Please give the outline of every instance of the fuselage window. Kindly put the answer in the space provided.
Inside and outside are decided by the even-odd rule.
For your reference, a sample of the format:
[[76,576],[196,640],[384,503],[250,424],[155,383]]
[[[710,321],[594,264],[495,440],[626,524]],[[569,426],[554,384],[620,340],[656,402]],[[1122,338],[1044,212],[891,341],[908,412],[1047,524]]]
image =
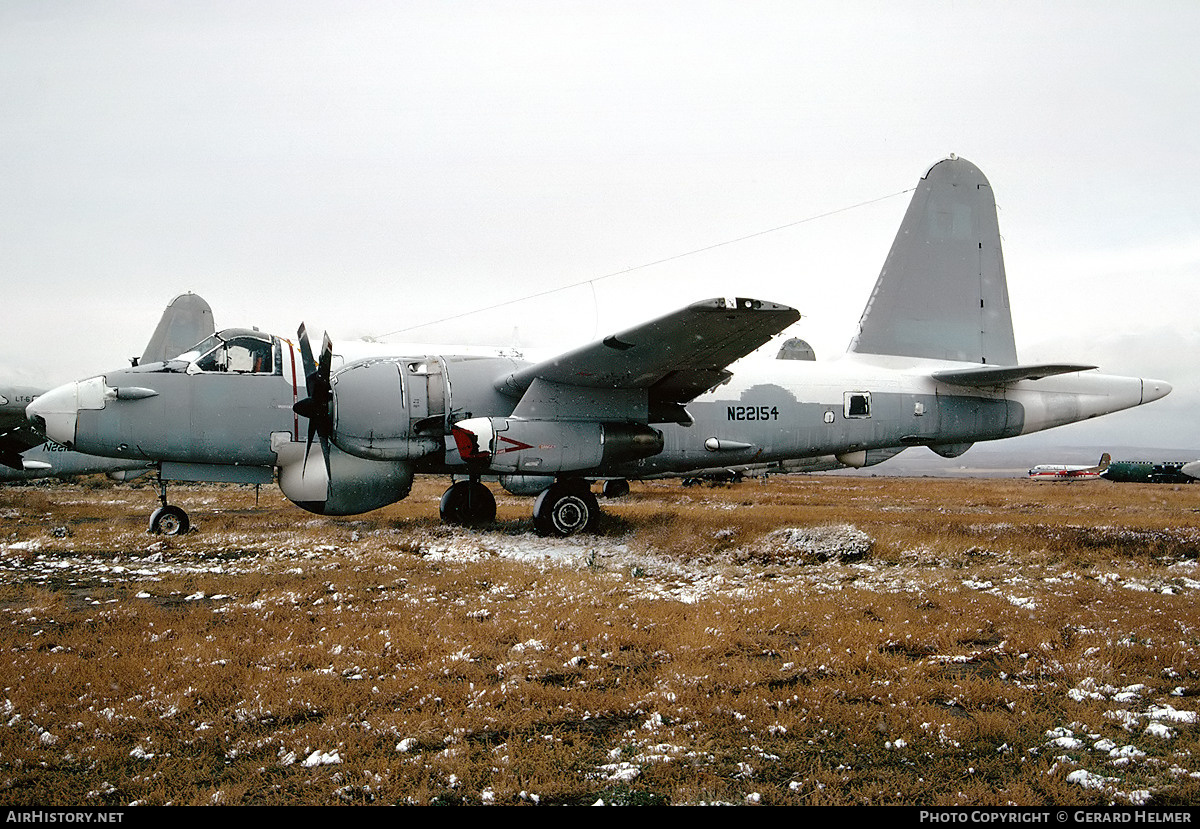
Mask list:
[[847,418],[866,418],[870,416],[870,393],[866,392],[846,392],[844,396],[844,416]]

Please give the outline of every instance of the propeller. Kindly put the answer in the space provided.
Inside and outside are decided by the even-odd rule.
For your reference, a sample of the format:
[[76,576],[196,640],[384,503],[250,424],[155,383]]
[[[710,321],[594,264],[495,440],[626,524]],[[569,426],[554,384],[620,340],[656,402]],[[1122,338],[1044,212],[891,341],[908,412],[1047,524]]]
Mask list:
[[329,461],[328,443],[333,427],[330,405],[332,401],[332,389],[330,375],[332,355],[332,344],[327,332],[324,336],[319,364],[314,358],[305,326],[302,322],[297,332],[305,374],[307,397],[293,405],[295,413],[310,420],[304,459],[305,468],[314,437],[319,437],[327,466]]

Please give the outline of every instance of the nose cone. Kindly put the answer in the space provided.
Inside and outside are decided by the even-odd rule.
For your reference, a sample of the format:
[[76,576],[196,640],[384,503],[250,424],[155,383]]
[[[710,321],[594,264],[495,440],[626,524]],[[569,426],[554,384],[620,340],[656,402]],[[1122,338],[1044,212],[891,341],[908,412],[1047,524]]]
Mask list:
[[91,379],[63,385],[49,391],[35,399],[26,409],[27,418],[41,429],[48,439],[72,449],[76,440],[76,429],[79,409],[99,409],[104,407],[105,393],[104,381],[101,376]]
[[70,447],[74,445],[78,410],[78,383],[70,383],[51,390],[39,396],[26,407],[26,415],[49,439],[64,446]]
[[1142,403],[1148,403],[1160,399],[1168,394],[1172,391],[1172,386],[1164,381],[1149,379],[1142,379]]

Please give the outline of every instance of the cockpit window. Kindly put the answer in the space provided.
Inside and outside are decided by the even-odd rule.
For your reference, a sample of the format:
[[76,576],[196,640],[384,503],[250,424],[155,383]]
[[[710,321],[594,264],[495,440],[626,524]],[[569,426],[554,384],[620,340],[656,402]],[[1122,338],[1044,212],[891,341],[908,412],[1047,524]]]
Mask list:
[[[217,372],[247,374],[270,374],[275,372],[274,350],[271,341],[252,336],[240,335],[225,341],[218,337],[210,338],[216,340],[216,346],[195,361],[196,368],[203,372]],[[211,345],[210,341],[205,341],[198,349],[206,345]]]
[[176,359],[191,363],[223,342],[221,339],[214,334],[190,348],[185,352],[174,359]]

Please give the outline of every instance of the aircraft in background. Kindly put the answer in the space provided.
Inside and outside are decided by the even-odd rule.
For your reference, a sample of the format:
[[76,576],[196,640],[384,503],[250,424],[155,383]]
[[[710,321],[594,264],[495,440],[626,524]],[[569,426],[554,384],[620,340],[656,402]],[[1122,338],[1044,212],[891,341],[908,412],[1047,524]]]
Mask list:
[[1081,465],[1067,465],[1045,464],[1037,465],[1029,470],[1029,478],[1037,480],[1065,481],[1098,479],[1103,472],[1108,468],[1111,461],[1109,453],[1103,453],[1097,465],[1093,466]]
[[[1113,461],[1101,475],[1104,479],[1116,482],[1161,483],[1190,483],[1198,476],[1191,473],[1200,472],[1197,462],[1173,461],[1164,462],[1142,461]],[[1192,471],[1185,470],[1191,465]]]
[[[26,418],[26,407],[45,390],[26,386],[0,386],[0,482],[106,473],[116,479],[125,480],[149,472],[155,465],[147,460],[120,460],[73,451],[41,434]],[[195,294],[188,293],[177,296],[169,302],[141,356],[131,358],[131,363],[159,362],[181,353],[190,345],[212,334],[215,329],[212,312],[207,302]]]
[[[276,477],[284,496],[315,514],[352,516],[406,498],[416,473],[448,474],[456,479],[441,497],[440,516],[450,524],[477,525],[494,521],[496,500],[482,479],[497,475],[508,490],[536,494],[532,522],[540,534],[566,536],[594,525],[599,510],[591,482],[668,477],[747,470],[784,471],[827,464],[860,467],[880,462],[910,446],[927,446],[944,457],[958,457],[976,441],[1006,438],[1063,425],[1158,400],[1172,389],[1163,381],[1092,374],[1093,366],[1068,363],[1020,365],[1015,347],[994,197],[987,179],[972,163],[953,156],[932,166],[919,182],[847,353],[837,360],[780,359],[730,367],[795,322],[800,314],[786,305],[745,298],[705,300],[545,361],[413,352],[346,362],[336,369],[329,335],[316,356],[302,325],[295,342],[244,328],[221,331],[175,359],[118,370],[55,389],[29,404],[28,415],[53,440],[81,451],[157,463],[161,479],[266,483]],[[188,518],[163,500],[176,513],[172,526],[185,531]]]

